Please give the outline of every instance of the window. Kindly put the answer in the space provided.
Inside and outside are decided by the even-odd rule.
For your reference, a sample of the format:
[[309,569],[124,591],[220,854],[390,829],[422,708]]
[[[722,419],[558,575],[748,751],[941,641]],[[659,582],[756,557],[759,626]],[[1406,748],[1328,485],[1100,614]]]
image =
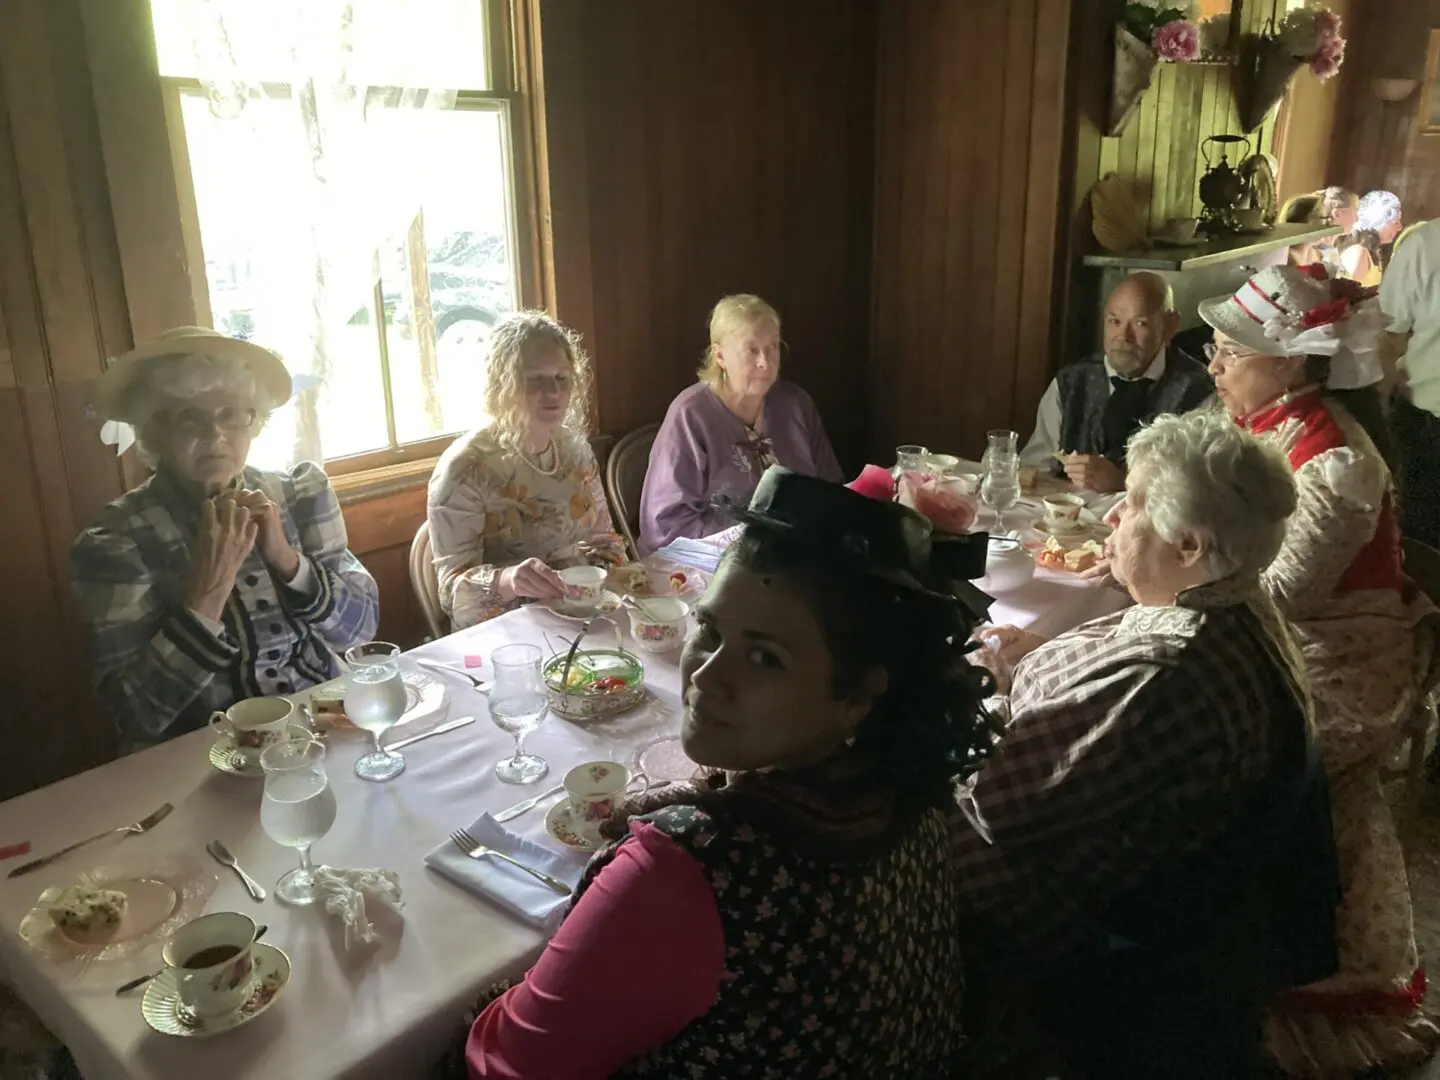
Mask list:
[[485,421],[480,391],[490,328],[522,302],[523,233],[516,150],[522,119],[513,73],[509,8],[505,0],[183,0],[151,0],[151,11],[190,266],[204,266],[204,281],[193,283],[198,317],[216,328],[278,349],[305,388],[256,440],[250,461],[274,469],[304,458],[321,458],[337,474],[433,457],[455,434]]

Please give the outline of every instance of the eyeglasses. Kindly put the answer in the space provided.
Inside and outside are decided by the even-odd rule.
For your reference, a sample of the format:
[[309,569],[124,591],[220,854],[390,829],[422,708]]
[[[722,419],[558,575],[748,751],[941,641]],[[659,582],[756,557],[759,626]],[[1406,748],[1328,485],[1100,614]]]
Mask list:
[[192,437],[198,437],[208,434],[212,426],[222,431],[233,432],[249,429],[257,420],[257,412],[254,408],[226,407],[212,412],[191,408],[187,408],[162,414],[165,421],[174,432]]
[[1207,362],[1213,363],[1218,362],[1223,366],[1228,367],[1238,362],[1250,359],[1256,354],[1249,352],[1243,352],[1230,347],[1219,347],[1212,342],[1205,345],[1203,351]]

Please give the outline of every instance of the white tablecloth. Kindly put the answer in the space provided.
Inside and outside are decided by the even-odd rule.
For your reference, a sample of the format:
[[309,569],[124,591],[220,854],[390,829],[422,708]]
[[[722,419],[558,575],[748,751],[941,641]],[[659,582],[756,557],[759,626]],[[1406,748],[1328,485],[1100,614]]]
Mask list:
[[[646,658],[647,682],[658,700],[624,716],[583,729],[553,716],[525,742],[552,765],[540,784],[515,787],[496,780],[492,767],[514,743],[488,719],[484,697],[449,677],[449,716],[477,715],[476,723],[405,748],[407,770],[393,781],[375,785],[355,778],[352,767],[369,740],[360,734],[331,735],[328,763],[340,809],[334,829],[314,847],[315,861],[345,867],[384,866],[398,871],[405,897],[403,934],[366,959],[345,954],[336,921],[317,909],[292,909],[270,898],[256,905],[231,872],[211,863],[203,852],[206,841],[219,838],[267,889],[296,862],[294,852],[269,840],[258,823],[262,782],[222,775],[207,765],[208,732],[194,733],[0,804],[0,847],[29,839],[37,856],[101,830],[137,820],[168,800],[177,809],[150,834],[105,840],[41,870],[11,881],[0,876],[0,974],[71,1049],[86,1078],[235,1078],[411,1077],[441,1051],[475,994],[494,980],[524,972],[544,945],[542,935],[423,867],[424,854],[484,810],[499,810],[556,783],[574,763],[612,756],[628,763],[635,747],[679,728],[677,652]],[[158,944],[127,960],[93,965],[80,979],[68,979],[35,956],[17,937],[20,922],[44,887],[69,882],[87,868],[148,853],[185,852],[215,867],[220,883],[206,910],[239,910],[270,926],[266,940],[289,953],[295,974],[284,994],[264,1016],[217,1041],[177,1039],[153,1033],[140,1017],[141,992],[115,998],[116,985],[160,966]],[[413,653],[462,664],[467,655],[489,656],[499,644],[570,636],[577,627],[542,610],[525,609],[420,648]],[[543,828],[548,801],[506,827],[559,849]],[[0,875],[23,860],[0,863]]]
[[[552,765],[540,784],[516,788],[497,781],[491,768],[513,745],[489,720],[484,699],[458,679],[449,679],[448,716],[476,715],[476,723],[406,748],[407,771],[389,783],[369,784],[353,776],[353,765],[369,741],[359,734],[332,734],[328,764],[340,808],[336,825],[314,850],[316,861],[344,867],[384,866],[398,871],[405,894],[404,932],[374,954],[345,954],[337,922],[316,909],[292,909],[272,899],[254,904],[231,872],[215,865],[220,884],[206,910],[239,910],[271,926],[266,940],[289,953],[295,973],[283,996],[262,1018],[215,1041],[170,1038],[149,1031],[140,1014],[140,992],[114,997],[115,986],[160,965],[158,944],[127,960],[95,965],[79,977],[54,970],[18,939],[18,925],[44,887],[71,881],[86,868],[181,851],[208,865],[204,843],[219,838],[266,888],[294,864],[294,852],[269,841],[259,825],[260,782],[218,774],[205,761],[211,735],[200,731],[0,804],[0,847],[29,839],[37,856],[92,833],[139,819],[169,800],[175,812],[148,835],[108,839],[18,880],[0,877],[0,974],[71,1049],[87,1080],[121,1078],[412,1077],[442,1050],[474,995],[495,980],[524,972],[543,946],[543,935],[423,868],[425,852],[484,810],[498,810],[556,783],[573,764],[603,757],[629,762],[636,747],[679,729],[678,651],[646,658],[647,682],[657,699],[625,716],[583,728],[552,717],[526,743]],[[999,599],[991,616],[1050,635],[1125,605],[1124,594],[1042,569],[1034,582]],[[530,607],[411,652],[460,665],[476,654],[485,660],[507,642],[556,643],[576,625]],[[547,802],[507,826],[557,849],[542,827]],[[417,724],[424,728],[445,719],[445,711]],[[607,625],[598,622],[591,634],[603,640]]]

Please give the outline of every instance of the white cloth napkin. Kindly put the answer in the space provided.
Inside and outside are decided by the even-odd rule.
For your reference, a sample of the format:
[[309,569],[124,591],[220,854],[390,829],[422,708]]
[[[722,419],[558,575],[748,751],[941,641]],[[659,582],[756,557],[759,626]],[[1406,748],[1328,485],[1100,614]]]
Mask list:
[[[494,902],[525,922],[541,928],[552,929],[558,925],[571,898],[560,895],[537,879],[500,859],[492,857],[470,858],[448,839],[425,857],[425,864],[458,884]],[[465,829],[478,843],[491,847],[574,887],[580,879],[585,864],[568,856],[553,852],[503,828],[487,811]]]
[[367,903],[384,903],[396,912],[404,906],[397,873],[386,869],[345,869],[323,866],[314,871],[315,884],[327,912],[343,920],[346,948],[350,949],[361,943],[374,944],[381,938],[367,911]]

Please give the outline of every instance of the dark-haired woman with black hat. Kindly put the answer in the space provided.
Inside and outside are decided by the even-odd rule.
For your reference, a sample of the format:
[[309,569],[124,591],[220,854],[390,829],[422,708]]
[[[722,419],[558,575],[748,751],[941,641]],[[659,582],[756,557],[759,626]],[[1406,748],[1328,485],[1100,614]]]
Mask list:
[[618,823],[618,841],[593,858],[567,919],[526,979],[491,1001],[471,1027],[461,1069],[471,1077],[597,1078],[618,1075],[673,1077],[940,1077],[952,1075],[963,1042],[960,1021],[959,895],[946,837],[952,783],[979,763],[990,743],[980,703],[990,676],[963,659],[974,618],[931,574],[929,522],[912,511],[772,466],[739,516],[746,530],[727,553],[702,603],[681,663],[685,750],[708,770],[702,780],[654,792],[645,812]]

